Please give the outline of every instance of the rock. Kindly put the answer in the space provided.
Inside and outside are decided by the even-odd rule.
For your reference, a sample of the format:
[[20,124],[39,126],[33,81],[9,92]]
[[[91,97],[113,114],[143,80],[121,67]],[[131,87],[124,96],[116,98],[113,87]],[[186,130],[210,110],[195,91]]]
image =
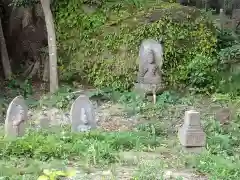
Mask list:
[[[64,112],[60,109],[54,108],[49,109],[46,107],[42,107],[41,109],[33,111],[29,113],[29,118],[31,118],[33,127],[38,129],[44,126],[44,128],[48,126],[50,127],[55,126],[61,126],[65,125],[70,124],[70,120],[69,113]],[[50,122],[47,122],[48,121]]]
[[50,120],[45,112],[43,112],[41,117],[40,118],[39,122],[40,120],[40,128],[45,129],[49,128],[50,124]]
[[48,109],[47,113],[51,123],[51,125],[56,126],[61,125],[65,125],[70,124],[70,119],[67,115],[67,113],[64,113],[61,109],[53,108],[49,110]]

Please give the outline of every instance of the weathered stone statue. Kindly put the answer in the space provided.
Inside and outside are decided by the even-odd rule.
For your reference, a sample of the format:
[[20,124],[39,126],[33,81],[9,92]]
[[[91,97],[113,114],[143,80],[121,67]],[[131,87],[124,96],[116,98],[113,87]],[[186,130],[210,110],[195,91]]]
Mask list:
[[154,103],[156,99],[156,94],[163,90],[162,81],[162,73],[161,71],[163,63],[163,47],[161,43],[152,39],[146,39],[148,40],[143,40],[140,47],[139,58],[140,60],[139,65],[139,69],[137,82],[135,85],[135,89],[139,92],[143,93],[144,96],[149,94],[153,94]]
[[84,96],[83,94],[79,96],[72,105],[70,112],[70,116],[72,125],[72,131],[75,132],[90,131],[88,130],[94,129],[97,127],[95,115],[95,112],[92,103],[89,98],[85,95]]
[[28,118],[27,115],[28,109],[24,99],[22,96],[16,96],[10,104],[7,111],[5,122],[5,135],[8,137],[12,137],[23,136],[26,130],[28,124],[27,122]]

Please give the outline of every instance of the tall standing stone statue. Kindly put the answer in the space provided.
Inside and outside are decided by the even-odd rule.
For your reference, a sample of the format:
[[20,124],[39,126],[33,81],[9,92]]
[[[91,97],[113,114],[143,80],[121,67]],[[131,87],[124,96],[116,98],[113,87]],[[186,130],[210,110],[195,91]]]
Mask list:
[[148,40],[143,40],[140,47],[139,56],[140,61],[139,64],[139,69],[137,82],[135,85],[135,90],[139,92],[144,95],[144,96],[149,94],[153,95],[154,104],[156,100],[156,94],[162,91],[163,90],[162,79],[162,75],[163,55],[163,47],[161,43],[155,40],[151,39],[146,39]]
[[5,136],[9,137],[9,136],[13,137],[22,136],[24,135],[27,124],[27,117],[28,109],[24,99],[22,96],[18,96],[13,99],[8,108],[7,111],[5,122]]
[[94,108],[91,102],[87,96],[85,95],[80,95],[74,102],[72,105],[70,112],[70,117],[72,125],[72,131],[75,132],[88,131],[88,130],[96,128],[96,120],[95,115]]

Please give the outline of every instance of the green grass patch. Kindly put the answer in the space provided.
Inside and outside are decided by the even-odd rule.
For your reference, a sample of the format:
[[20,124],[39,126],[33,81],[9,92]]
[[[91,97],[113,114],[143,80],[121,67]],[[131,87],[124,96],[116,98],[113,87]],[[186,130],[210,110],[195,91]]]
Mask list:
[[97,131],[86,133],[72,133],[67,130],[60,133],[38,132],[32,132],[25,135],[24,137],[13,140],[7,140],[2,138],[0,142],[0,149],[1,159],[6,159],[10,157],[14,157],[21,158],[25,157],[30,158],[37,159],[42,161],[46,161],[53,158],[58,159],[80,159],[95,164],[103,163],[104,164],[118,162],[118,152],[123,151],[135,149],[136,150],[143,150],[149,147],[157,146],[160,142],[153,136],[149,133],[143,132],[105,132]]
[[[132,93],[105,93],[109,97],[115,97],[115,101],[124,105],[126,113],[130,116],[138,115],[146,121],[137,126],[134,130],[126,132],[104,132],[100,130],[94,131],[87,133],[72,133],[69,127],[49,131],[29,132],[23,137],[11,140],[5,139],[1,135],[0,144],[0,175],[12,179],[34,179],[46,168],[52,168],[55,161],[61,165],[56,165],[56,168],[68,166],[70,162],[79,163],[88,168],[91,166],[108,168],[114,164],[122,164],[119,166],[134,166],[133,179],[155,179],[160,178],[169,168],[179,172],[183,169],[192,169],[194,173],[203,175],[212,180],[230,179],[237,180],[240,174],[239,164],[240,164],[239,156],[240,148],[239,142],[240,136],[239,130],[240,126],[240,120],[238,102],[238,97],[225,96],[219,95],[214,101],[208,97],[197,95],[189,95],[182,96],[173,92],[166,92],[159,96],[156,106]],[[207,141],[206,150],[198,155],[184,153],[177,138],[177,126],[183,122],[184,112],[193,107],[201,112],[201,118],[204,129],[207,135]],[[229,107],[234,110],[232,115],[232,119],[229,124],[222,125],[215,119],[214,112],[220,107]],[[133,152],[129,159],[126,160],[122,153],[128,153]],[[139,153],[141,157],[135,158]]]

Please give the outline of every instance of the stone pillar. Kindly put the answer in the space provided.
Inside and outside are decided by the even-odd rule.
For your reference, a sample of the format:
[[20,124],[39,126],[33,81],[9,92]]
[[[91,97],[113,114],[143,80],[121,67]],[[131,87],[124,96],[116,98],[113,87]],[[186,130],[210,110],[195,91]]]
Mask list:
[[206,140],[206,135],[203,130],[200,123],[200,113],[194,110],[189,110],[191,111],[186,111],[185,114],[184,123],[182,127],[180,127],[178,134],[180,142],[184,147],[201,147],[205,146]]

